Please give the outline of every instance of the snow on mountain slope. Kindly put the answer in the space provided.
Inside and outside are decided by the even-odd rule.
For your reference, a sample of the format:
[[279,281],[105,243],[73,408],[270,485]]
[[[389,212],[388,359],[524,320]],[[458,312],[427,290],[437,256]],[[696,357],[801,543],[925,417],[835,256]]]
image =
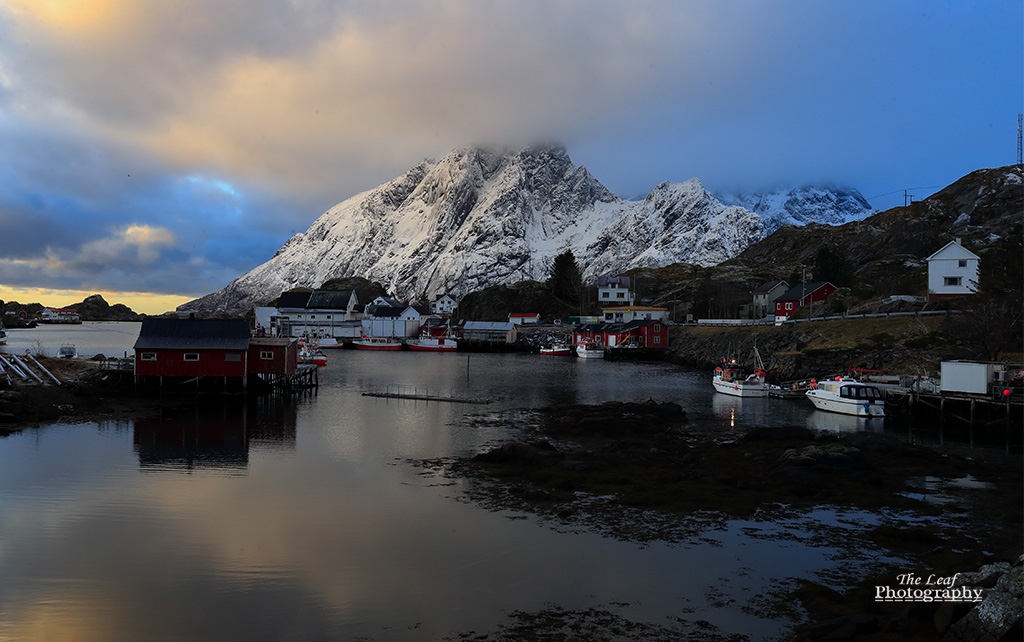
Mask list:
[[838,225],[864,218],[873,213],[873,208],[856,189],[832,186],[803,186],[795,188],[752,193],[719,194],[718,198],[721,202],[745,208],[759,215],[764,220],[764,233],[766,237],[783,225],[803,225],[810,222]]
[[297,286],[314,287],[339,276],[360,276],[380,282],[400,297],[413,298],[445,292],[461,295],[494,284],[546,278],[550,260],[566,249],[572,249],[587,277],[642,266],[659,266],[681,261],[712,265],[729,258],[763,236],[762,219],[742,208],[722,206],[695,178],[683,183],[662,183],[644,201],[625,201],[612,194],[583,167],[573,164],[561,146],[507,152],[474,148],[454,150],[438,162],[424,161],[394,180],[342,202],[319,217],[306,232],[293,236],[270,260],[238,278],[222,290],[183,305],[180,310],[241,312],[277,297],[280,292]]

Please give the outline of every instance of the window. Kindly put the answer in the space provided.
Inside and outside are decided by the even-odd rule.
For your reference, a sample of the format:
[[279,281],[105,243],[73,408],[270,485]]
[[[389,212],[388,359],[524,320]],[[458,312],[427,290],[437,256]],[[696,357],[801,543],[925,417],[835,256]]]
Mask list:
[[237,353],[229,353],[225,355],[225,362],[241,362],[241,354]]
[[660,324],[654,324],[653,329],[654,332],[660,332],[661,328],[660,329]]
[[621,299],[625,298],[625,293],[623,292],[617,292],[616,294],[617,298]]
[[944,286],[962,286],[962,277],[944,277]]
[[963,268],[967,267],[967,260],[961,259],[962,260],[958,260],[958,267]]
[[184,361],[199,361],[199,353],[184,353],[183,356]]
[[661,337],[657,335],[656,334],[653,338],[653,342],[656,346],[657,345],[661,343]]
[[785,305],[785,309],[788,310],[792,310],[793,308],[793,303],[791,302],[787,302]]
[[260,360],[274,360],[274,355],[273,351],[260,351]]
[[157,361],[157,353],[153,352],[143,352],[140,357],[142,361]]

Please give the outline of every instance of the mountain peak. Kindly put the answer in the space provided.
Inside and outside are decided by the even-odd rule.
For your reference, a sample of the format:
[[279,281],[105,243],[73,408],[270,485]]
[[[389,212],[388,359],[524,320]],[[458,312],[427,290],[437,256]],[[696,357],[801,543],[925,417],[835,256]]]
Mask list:
[[443,292],[462,294],[491,285],[547,278],[547,266],[560,251],[572,249],[587,277],[616,272],[639,266],[657,266],[683,261],[709,265],[726,260],[762,236],[761,219],[741,208],[723,206],[697,180],[659,185],[643,202],[627,202],[614,195],[582,166],[574,164],[564,146],[550,143],[513,150],[491,146],[469,146],[453,150],[438,161],[426,160],[391,181],[335,205],[314,222],[307,231],[290,239],[270,260],[232,282],[222,291],[182,306],[182,310],[243,310],[276,297],[281,291],[297,286],[316,287],[332,278],[354,276],[381,282],[400,297],[417,298]]

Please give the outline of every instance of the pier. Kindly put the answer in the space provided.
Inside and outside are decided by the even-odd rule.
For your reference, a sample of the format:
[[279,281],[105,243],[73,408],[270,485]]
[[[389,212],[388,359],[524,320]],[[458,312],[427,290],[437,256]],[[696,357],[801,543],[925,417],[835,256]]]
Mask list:
[[453,403],[476,404],[488,404],[492,402],[489,398],[470,398],[449,396],[435,395],[415,392],[411,393],[405,392],[389,392],[363,392],[362,396],[396,399],[431,401]]

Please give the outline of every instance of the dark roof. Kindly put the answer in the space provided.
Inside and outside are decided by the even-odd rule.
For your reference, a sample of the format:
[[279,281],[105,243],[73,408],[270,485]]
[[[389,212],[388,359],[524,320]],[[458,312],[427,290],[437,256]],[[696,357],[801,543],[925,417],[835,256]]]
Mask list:
[[254,337],[250,339],[250,346],[286,346],[295,341],[295,339],[272,337]]
[[306,305],[306,309],[343,310],[347,310],[349,301],[353,293],[353,290],[316,290],[311,294]]
[[422,316],[428,316],[432,314],[432,313],[428,306],[417,305],[415,306],[409,306],[418,312]]
[[597,282],[597,287],[603,287],[613,284],[629,289],[630,284],[630,277],[626,276],[599,276]]
[[616,332],[620,332],[624,324],[618,323],[597,322],[579,325],[574,328],[574,332],[589,332],[593,333]]
[[621,330],[629,330],[641,327],[645,327],[654,324],[659,323],[664,324],[666,322],[654,319],[652,320],[645,319],[640,320],[634,320],[629,322],[622,326]]
[[305,309],[313,293],[311,292],[293,291],[295,292],[283,292],[280,297],[278,303],[278,308],[294,308]]
[[832,285],[830,282],[824,281],[798,285],[792,288],[774,301],[776,302],[799,301],[826,285]]
[[212,349],[245,350],[249,347],[250,336],[248,322],[244,319],[205,319],[147,318],[142,321],[139,337],[134,346],[134,350],[147,349]]
[[368,305],[366,309],[366,314],[379,318],[385,317],[390,318],[400,317],[403,312],[409,307],[407,306],[400,306],[402,307],[379,305]]
[[769,281],[763,284],[751,292],[754,294],[763,294],[769,292],[781,284],[788,287],[788,283],[783,280],[777,280],[773,281]]

